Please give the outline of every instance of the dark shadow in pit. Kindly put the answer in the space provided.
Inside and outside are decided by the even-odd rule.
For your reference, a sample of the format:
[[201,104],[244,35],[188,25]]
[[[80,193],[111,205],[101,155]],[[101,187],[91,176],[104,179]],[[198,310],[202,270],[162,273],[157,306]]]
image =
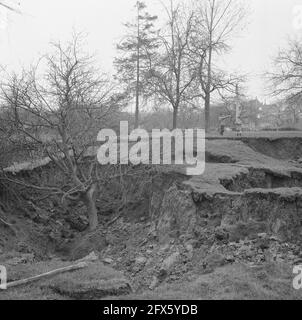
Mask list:
[[243,192],[248,189],[252,189],[259,188],[266,189],[287,188],[302,187],[302,174],[296,173],[292,173],[291,177],[283,176],[279,176],[275,173],[270,172],[264,169],[250,169],[248,174],[242,174],[232,179],[221,179],[220,182],[228,191],[235,192]]
[[243,138],[242,141],[252,149],[255,151],[263,154],[270,157],[283,160],[294,160],[298,159],[302,157],[302,138],[279,138],[275,139],[263,138]]

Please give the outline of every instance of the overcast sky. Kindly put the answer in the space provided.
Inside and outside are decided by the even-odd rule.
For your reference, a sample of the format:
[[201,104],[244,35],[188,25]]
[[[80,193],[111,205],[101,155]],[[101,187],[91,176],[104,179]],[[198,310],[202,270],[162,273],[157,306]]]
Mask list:
[[[49,40],[63,40],[69,39],[73,28],[80,31],[88,32],[88,47],[91,52],[96,52],[101,66],[107,71],[112,71],[112,61],[115,54],[115,44],[123,33],[123,24],[133,16],[133,7],[136,0],[2,0],[2,2],[22,10],[22,15],[11,13],[4,9],[0,10],[0,64],[5,65],[9,68],[18,70],[21,66],[25,66],[34,61],[38,56],[47,51]],[[245,32],[238,38],[233,41],[233,51],[224,60],[224,64],[229,71],[237,71],[249,74],[250,78],[247,85],[248,93],[251,97],[258,97],[262,100],[266,100],[265,91],[265,84],[261,78],[261,74],[269,68],[272,58],[285,43],[287,38],[302,33],[302,29],[294,25],[299,6],[302,8],[302,0],[247,0],[251,13],[249,17],[250,24]],[[152,13],[162,12],[160,0],[145,0]]]

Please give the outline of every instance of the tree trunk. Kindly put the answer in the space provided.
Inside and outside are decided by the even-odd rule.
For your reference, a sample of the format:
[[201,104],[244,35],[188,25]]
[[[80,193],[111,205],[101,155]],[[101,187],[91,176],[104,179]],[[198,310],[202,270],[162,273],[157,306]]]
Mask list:
[[96,202],[97,188],[98,188],[97,184],[93,184],[87,192],[85,193],[84,198],[84,203],[87,209],[87,213],[89,222],[89,229],[92,231],[96,229],[98,225],[98,215],[96,206]]
[[211,23],[210,40],[208,60],[207,75],[207,79],[205,97],[205,129],[206,133],[208,133],[210,129],[210,109],[211,95],[212,75],[212,55],[213,51],[212,44],[212,35],[213,37],[212,30],[213,18],[212,16]]
[[178,107],[175,107],[173,110],[173,130],[176,129],[177,129],[178,112]]
[[135,128],[136,130],[139,126],[139,105],[140,85],[140,23],[139,6],[138,8],[137,27],[137,57],[136,84],[136,100],[135,119]]
[[295,112],[294,113],[294,123],[295,125],[299,123],[299,114]]
[[136,88],[136,101],[135,118],[135,128],[136,130],[139,126],[139,104],[140,86],[140,66],[139,47],[138,49],[137,66],[137,71]]
[[[136,130],[139,126],[139,84],[137,84],[136,91],[136,102],[135,117],[135,128]],[[139,83],[139,80],[138,81]]]
[[208,133],[210,128],[210,94],[208,93],[206,93],[205,98],[205,129],[206,133]]

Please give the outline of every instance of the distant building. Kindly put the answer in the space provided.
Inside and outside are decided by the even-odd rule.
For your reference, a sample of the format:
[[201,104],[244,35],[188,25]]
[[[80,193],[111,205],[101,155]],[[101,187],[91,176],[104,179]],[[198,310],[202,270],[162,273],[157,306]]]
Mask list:
[[[263,105],[258,99],[249,100],[245,99],[241,99],[240,104],[241,104],[240,111],[240,118],[242,125],[242,130],[255,130],[259,127],[260,116]],[[211,111],[212,113],[212,117],[216,117],[218,119],[212,119],[211,124],[217,123],[219,122],[219,118],[222,119],[224,118],[223,123],[226,127],[233,128],[235,127],[236,117],[236,103],[233,99],[225,103],[218,106],[213,106]]]

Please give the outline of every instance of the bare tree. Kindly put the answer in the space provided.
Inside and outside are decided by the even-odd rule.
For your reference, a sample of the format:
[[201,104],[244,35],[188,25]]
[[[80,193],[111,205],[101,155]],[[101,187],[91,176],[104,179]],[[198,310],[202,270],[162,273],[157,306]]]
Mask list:
[[181,106],[186,100],[186,93],[193,82],[195,77],[195,72],[189,59],[189,43],[192,30],[194,13],[192,11],[186,12],[183,7],[179,5],[174,8],[172,0],[169,8],[165,7],[168,18],[167,27],[162,29],[158,36],[160,47],[158,54],[155,58],[149,60],[150,68],[148,82],[148,87],[160,100],[170,104],[173,109],[173,128],[177,128],[177,119],[179,110]]
[[238,81],[237,76],[233,76],[227,75],[223,72],[215,67],[215,59],[225,52],[230,49],[229,42],[235,31],[239,29],[247,12],[241,4],[236,0],[196,0],[196,9],[195,30],[191,48],[194,57],[197,63],[198,77],[199,81],[205,108],[205,130],[209,131],[210,115],[211,94],[216,91],[220,92],[222,90],[228,89],[234,90],[235,85]]
[[96,140],[97,133],[110,115],[118,109],[121,96],[113,93],[113,87],[106,76],[101,74],[94,66],[92,57],[83,53],[81,47],[82,41],[80,35],[75,35],[72,41],[65,46],[58,43],[52,43],[54,52],[43,57],[38,64],[29,71],[24,71],[21,76],[13,75],[1,86],[3,102],[9,112],[7,120],[12,125],[17,136],[23,138],[42,149],[65,178],[66,182],[65,186],[36,187],[51,194],[61,195],[63,199],[82,201],[86,207],[89,220],[90,229],[95,229],[98,223],[96,204],[96,198],[98,190],[98,165],[94,157],[87,169],[82,163],[87,155],[89,145]]
[[302,42],[298,40],[290,40],[289,45],[287,49],[280,50],[277,57],[274,60],[274,71],[267,74],[272,82],[272,94],[276,96],[289,96],[293,97],[298,96],[302,94]]
[[297,40],[290,40],[288,48],[280,51],[274,62],[274,71],[268,73],[269,80],[271,81],[271,92],[274,97],[278,97],[282,100],[284,107],[284,112],[288,114],[293,123],[297,123],[302,113],[302,41],[295,39]]

